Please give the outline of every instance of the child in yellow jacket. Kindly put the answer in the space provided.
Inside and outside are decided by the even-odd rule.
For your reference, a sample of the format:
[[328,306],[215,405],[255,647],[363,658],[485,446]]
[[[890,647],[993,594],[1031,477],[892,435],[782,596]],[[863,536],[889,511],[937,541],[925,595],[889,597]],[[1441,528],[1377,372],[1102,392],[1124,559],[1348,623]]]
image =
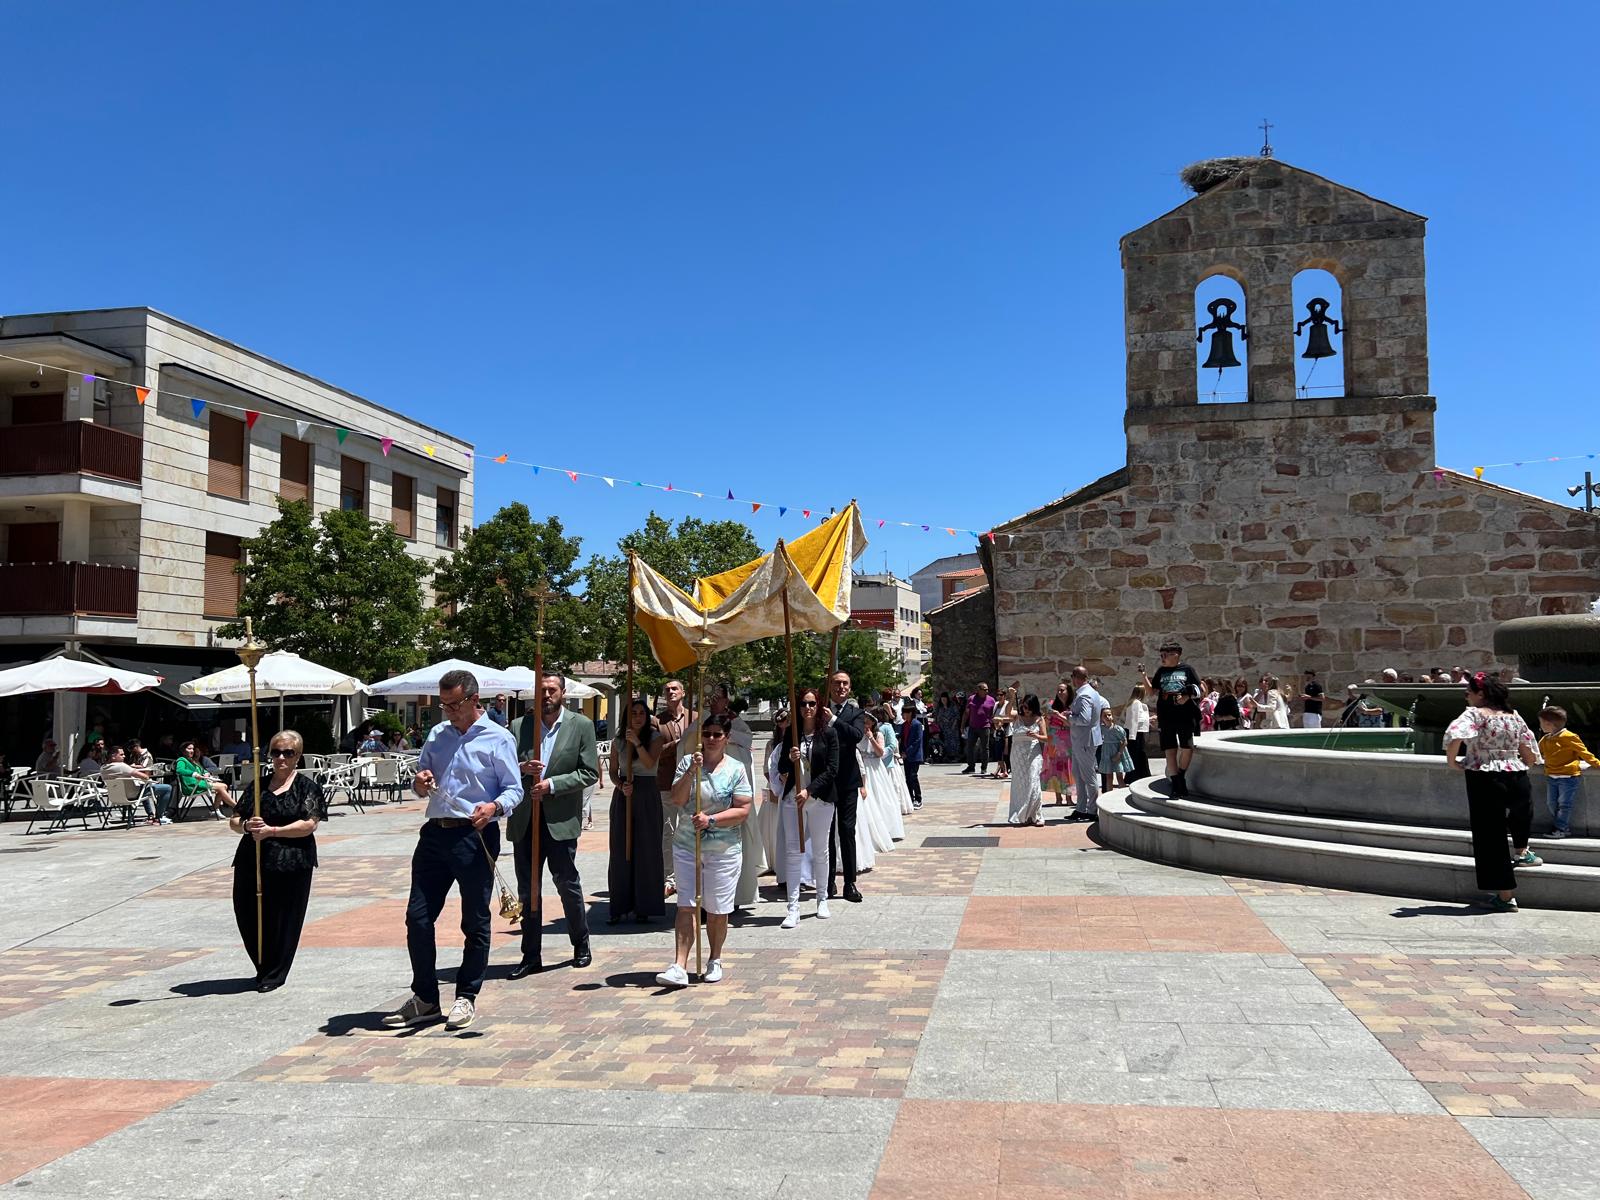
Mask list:
[[1540,712],[1541,738],[1538,746],[1545,765],[1548,784],[1548,804],[1555,824],[1549,837],[1562,838],[1570,836],[1571,812],[1578,798],[1581,785],[1581,763],[1600,768],[1600,759],[1591,753],[1579,736],[1566,728],[1567,712],[1559,706],[1547,706]]

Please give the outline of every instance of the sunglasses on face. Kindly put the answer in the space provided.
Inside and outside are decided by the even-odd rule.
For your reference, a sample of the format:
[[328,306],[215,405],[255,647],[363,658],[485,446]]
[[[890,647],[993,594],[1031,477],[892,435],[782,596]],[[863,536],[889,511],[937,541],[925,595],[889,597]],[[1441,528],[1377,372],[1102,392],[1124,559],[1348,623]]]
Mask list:
[[292,748],[281,748],[273,747],[269,752],[271,757],[275,758],[282,757],[295,757],[299,752]]
[[800,702],[800,707],[805,708],[814,708],[818,705],[815,700]]
[[712,731],[708,730],[703,735],[704,738],[710,740],[722,739],[726,738],[726,733],[721,731]]

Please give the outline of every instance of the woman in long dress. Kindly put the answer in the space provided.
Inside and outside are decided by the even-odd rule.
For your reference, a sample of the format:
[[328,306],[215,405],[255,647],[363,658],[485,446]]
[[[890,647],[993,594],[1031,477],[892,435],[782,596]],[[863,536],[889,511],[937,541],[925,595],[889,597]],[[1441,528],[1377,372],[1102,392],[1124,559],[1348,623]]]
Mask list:
[[1008,822],[1013,825],[1044,825],[1041,810],[1042,755],[1043,747],[1050,739],[1037,695],[1028,694],[1022,701],[1011,726],[1011,783]]
[[784,862],[778,847],[778,837],[781,826],[779,816],[782,788],[778,767],[781,756],[787,752],[789,712],[780,708],[774,713],[774,729],[764,762],[762,803],[758,809],[755,822],[766,865],[781,885],[784,877]]
[[1064,797],[1073,795],[1071,768],[1071,738],[1069,714],[1074,693],[1068,681],[1062,681],[1050,706],[1044,715],[1049,739],[1044,745],[1042,759],[1042,789],[1054,792],[1057,807],[1065,803]]
[[[662,840],[662,800],[656,777],[658,758],[663,744],[656,734],[649,706],[636,698],[629,706],[625,734],[613,739],[609,770],[616,787],[611,801],[609,829],[608,910],[607,924],[615,925],[631,917],[645,923],[665,915],[664,866],[659,848]],[[631,859],[627,839],[630,809],[632,821]]]
[[882,708],[872,708],[866,712],[866,734],[861,743],[862,777],[867,793],[861,816],[869,823],[871,839],[876,852],[887,852],[893,850],[895,840],[904,839],[904,829],[899,810],[898,795],[894,787],[894,735],[891,723],[884,721]]
[[[241,940],[256,970],[256,990],[267,993],[283,985],[294,961],[308,906],[313,874],[318,862],[314,833],[325,812],[323,790],[314,780],[298,771],[304,741],[297,731],[287,730],[277,733],[270,741],[271,776],[260,785],[261,814],[255,812],[256,793],[244,788],[228,827],[241,835],[234,858],[233,904]],[[258,901],[256,843],[260,842],[261,895]],[[260,938],[258,934],[258,903],[260,907]]]

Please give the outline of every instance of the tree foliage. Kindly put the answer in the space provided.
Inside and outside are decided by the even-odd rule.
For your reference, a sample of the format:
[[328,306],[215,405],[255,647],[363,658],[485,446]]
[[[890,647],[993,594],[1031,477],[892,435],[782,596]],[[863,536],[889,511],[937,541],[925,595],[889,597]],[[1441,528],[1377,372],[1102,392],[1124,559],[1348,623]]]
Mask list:
[[500,509],[492,518],[468,532],[459,549],[438,568],[434,583],[441,609],[435,642],[444,656],[460,657],[492,667],[535,664],[537,607],[530,593],[542,580],[555,596],[546,609],[544,649],[546,663],[564,666],[587,659],[600,646],[593,625],[584,612],[584,603],[571,594],[584,575],[577,565],[581,539],[565,535],[559,517],[534,522],[526,505],[517,501]]
[[245,540],[244,582],[236,620],[218,630],[225,637],[243,637],[243,617],[252,617],[256,634],[272,648],[292,651],[310,660],[368,681],[420,666],[419,639],[427,623],[420,582],[430,568],[407,551],[405,542],[387,525],[356,511],[327,510],[314,520],[308,503],[279,501],[279,517],[256,537]]

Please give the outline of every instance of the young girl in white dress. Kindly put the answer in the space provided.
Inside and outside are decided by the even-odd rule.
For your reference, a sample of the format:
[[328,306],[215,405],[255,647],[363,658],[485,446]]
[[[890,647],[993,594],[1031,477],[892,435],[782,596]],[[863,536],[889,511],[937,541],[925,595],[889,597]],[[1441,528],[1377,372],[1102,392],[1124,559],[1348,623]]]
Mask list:
[[1042,787],[1043,746],[1050,738],[1037,695],[1029,694],[1023,700],[1013,719],[1011,730],[1010,795],[1008,822],[1013,825],[1044,825],[1041,809]]
[[862,776],[867,793],[858,821],[864,818],[869,824],[872,843],[877,852],[887,852],[893,849],[895,841],[904,838],[904,826],[899,810],[898,795],[894,787],[894,775],[898,773],[894,763],[894,733],[881,708],[873,708],[866,711],[867,732],[861,744]]

